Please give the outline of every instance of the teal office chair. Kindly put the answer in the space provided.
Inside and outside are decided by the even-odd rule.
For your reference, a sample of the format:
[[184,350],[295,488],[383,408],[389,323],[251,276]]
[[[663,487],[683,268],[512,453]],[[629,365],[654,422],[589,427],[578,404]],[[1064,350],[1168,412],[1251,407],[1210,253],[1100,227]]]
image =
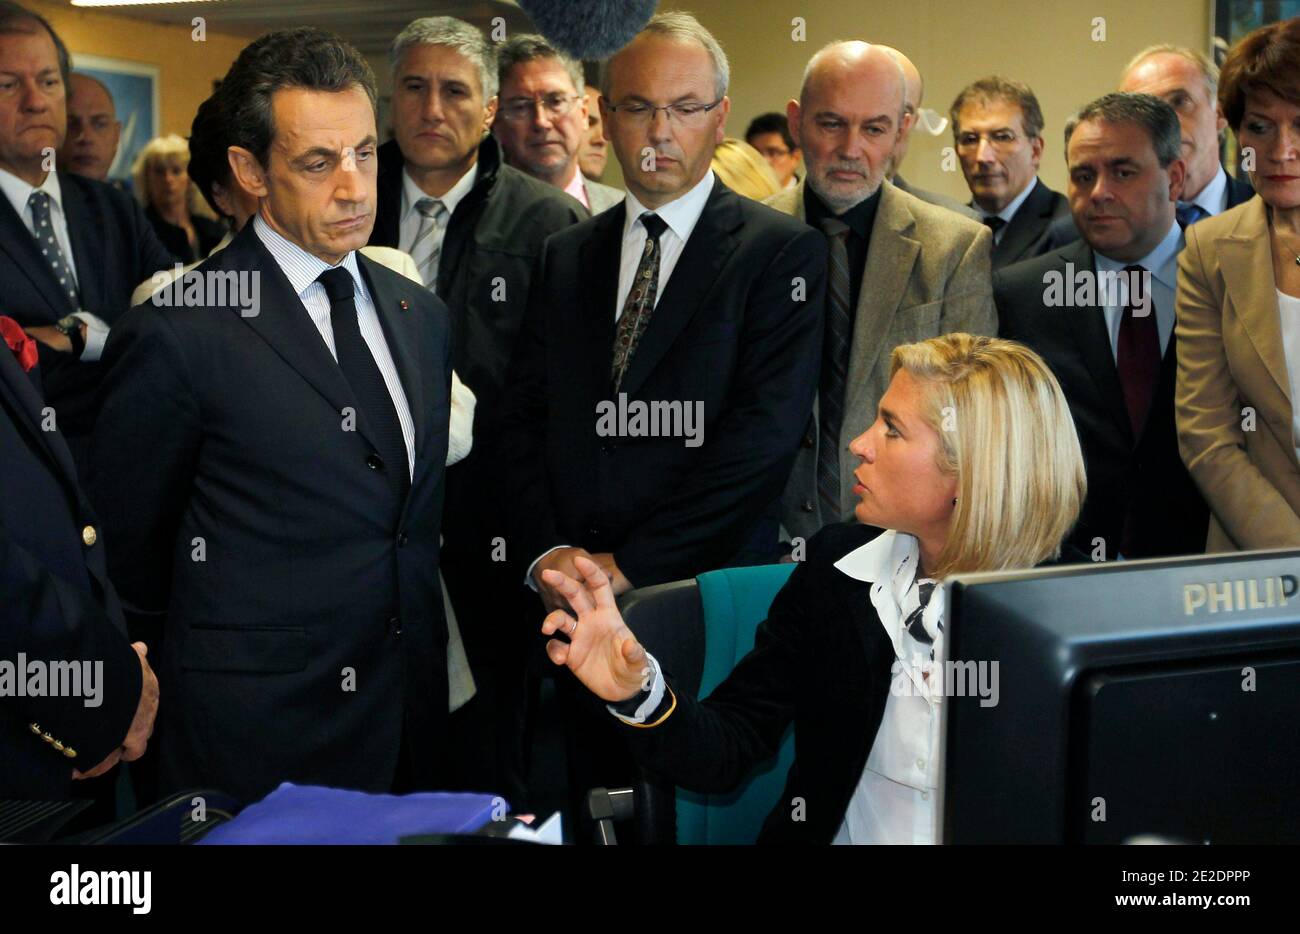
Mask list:
[[[772,601],[793,570],[793,563],[709,571],[692,581],[675,582],[628,593],[619,604],[626,623],[672,677],[677,690],[706,698],[753,646],[756,627],[765,617]],[[753,844],[763,822],[778,799],[794,757],[792,730],[788,731],[775,758],[760,765],[741,786],[727,794],[698,794],[675,787],[646,769],[634,789],[596,790],[589,799],[590,815],[599,822],[603,816],[606,843],[613,837],[609,820],[630,817],[640,842],[695,844]]]

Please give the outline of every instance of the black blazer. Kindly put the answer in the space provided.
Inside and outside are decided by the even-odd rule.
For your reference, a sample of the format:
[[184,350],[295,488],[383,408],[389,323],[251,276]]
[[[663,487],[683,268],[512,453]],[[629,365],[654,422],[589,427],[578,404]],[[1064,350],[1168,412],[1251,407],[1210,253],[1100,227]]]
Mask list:
[[397,504],[384,471],[407,466],[382,464],[365,419],[345,430],[341,412],[356,399],[293,289],[251,225],[197,271],[248,271],[260,276],[260,312],[244,318],[237,307],[136,307],[113,330],[106,352],[105,401],[92,446],[92,488],[109,533],[111,574],[124,600],[142,609],[167,613],[159,729],[162,788],[213,786],[248,801],[287,780],[388,792],[394,781],[403,722],[416,772],[426,780],[437,765],[447,705],[446,626],[438,577],[439,535],[450,399],[450,332],[445,305],[420,286],[358,254],[415,422],[415,475],[405,502]]
[[1013,216],[992,251],[992,265],[994,270],[1043,254],[1052,248],[1049,242],[1049,228],[1056,219],[1070,216],[1068,199],[1064,195],[1049,188],[1036,177],[1031,192]]
[[197,214],[191,215],[191,222],[194,227],[199,243],[198,254],[196,255],[183,228],[166,221],[151,206],[146,208],[144,213],[164,247],[179,260],[186,264],[202,260],[216,247],[225,236],[228,230],[225,224]]
[[[58,177],[81,297],[81,310],[73,307],[35,241],[7,198],[0,197],[0,282],[4,282],[3,311],[24,326],[47,326],[78,310],[90,311],[111,326],[127,311],[134,288],[158,270],[171,267],[176,260],[162,245],[134,199],[111,185],[60,171]],[[99,400],[100,363],[84,363],[41,344],[40,351],[46,402],[57,411],[57,421],[84,478],[85,455]]]
[[[510,547],[523,568],[554,545],[579,545],[593,552],[612,551],[621,570],[637,587],[683,578],[730,563],[743,548],[772,561],[778,539],[778,503],[815,396],[821,350],[827,248],[824,236],[795,219],[736,195],[716,179],[705,207],[658,302],[620,388],[628,402],[703,403],[703,444],[688,448],[681,437],[601,437],[597,404],[616,401],[611,378],[617,287],[625,208],[619,205],[549,238],[541,255],[516,356],[502,457],[516,521]],[[801,288],[803,302],[791,300]]]
[[1066,275],[1066,264],[1090,272],[1094,269],[1094,251],[1080,240],[1038,258],[994,273],[993,282],[1000,323],[999,336],[1024,342],[1045,358],[1061,385],[1075,421],[1086,464],[1088,491],[1081,517],[1069,540],[1082,550],[1091,554],[1093,537],[1105,539],[1105,558],[1114,559],[1121,539],[1125,513],[1136,508],[1140,533],[1129,558],[1202,553],[1208,527],[1208,509],[1179,456],[1173,402],[1177,362],[1177,327],[1172,334],[1164,354],[1158,387],[1142,435],[1135,439],[1127,413],[1102,309],[1044,306],[1044,276],[1054,270]]
[[[0,798],[62,799],[77,791],[71,780],[72,768],[91,769],[123,742],[141,697],[142,670],[137,656],[126,640],[122,611],[107,574],[102,531],[79,485],[69,450],[56,430],[42,430],[42,399],[32,374],[24,374],[12,352],[0,341],[0,535],[0,659],[14,665],[20,652],[31,662],[102,661],[101,704],[87,708],[84,697],[6,697],[0,700]],[[77,754],[71,758],[42,738],[45,732]],[[41,727],[41,735],[30,730],[32,722]]]

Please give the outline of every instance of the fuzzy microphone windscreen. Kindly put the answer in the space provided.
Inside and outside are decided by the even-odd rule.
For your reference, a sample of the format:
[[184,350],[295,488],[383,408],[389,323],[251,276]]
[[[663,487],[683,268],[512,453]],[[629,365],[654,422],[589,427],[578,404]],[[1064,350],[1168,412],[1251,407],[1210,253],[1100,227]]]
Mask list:
[[528,15],[539,32],[561,51],[578,60],[598,60],[606,58],[623,48],[655,13],[656,0],[518,0],[518,5]]

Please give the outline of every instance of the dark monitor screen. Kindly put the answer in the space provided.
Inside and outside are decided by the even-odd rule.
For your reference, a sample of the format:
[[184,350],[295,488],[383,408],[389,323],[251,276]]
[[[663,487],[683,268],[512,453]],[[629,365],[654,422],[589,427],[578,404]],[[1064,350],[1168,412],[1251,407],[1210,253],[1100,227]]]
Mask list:
[[949,678],[943,707],[945,744],[942,809],[944,842],[1120,843],[1147,835],[1190,843],[1300,842],[1300,551],[1270,551],[1063,567],[954,577],[949,588]]

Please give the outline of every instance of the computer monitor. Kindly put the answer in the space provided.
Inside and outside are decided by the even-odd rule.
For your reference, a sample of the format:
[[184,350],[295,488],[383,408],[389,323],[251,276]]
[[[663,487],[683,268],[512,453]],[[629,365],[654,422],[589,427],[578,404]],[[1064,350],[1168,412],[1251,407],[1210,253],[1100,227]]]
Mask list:
[[1276,551],[1070,566],[953,577],[949,591],[948,674],[942,726],[946,740],[941,805],[942,840],[952,843],[1121,843],[1146,834],[1192,843],[1300,843],[1300,551]]

